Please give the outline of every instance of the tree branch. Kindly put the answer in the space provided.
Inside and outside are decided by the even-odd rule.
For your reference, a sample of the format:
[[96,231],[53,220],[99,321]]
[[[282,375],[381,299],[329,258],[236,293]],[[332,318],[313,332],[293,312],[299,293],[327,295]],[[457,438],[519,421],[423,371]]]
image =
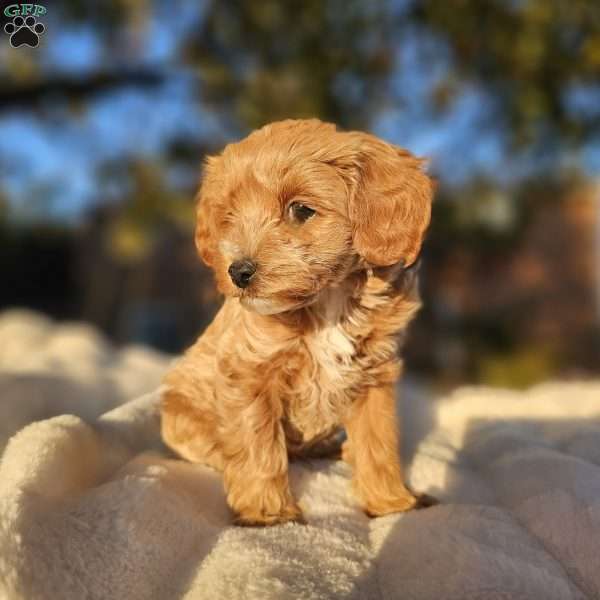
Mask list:
[[58,95],[74,100],[80,100],[88,97],[107,92],[120,87],[154,88],[162,84],[167,77],[164,73],[151,69],[135,69],[124,68],[107,72],[101,71],[83,76],[62,75],[29,82],[7,82],[0,85],[0,108],[15,106],[28,107],[39,103],[52,96]]

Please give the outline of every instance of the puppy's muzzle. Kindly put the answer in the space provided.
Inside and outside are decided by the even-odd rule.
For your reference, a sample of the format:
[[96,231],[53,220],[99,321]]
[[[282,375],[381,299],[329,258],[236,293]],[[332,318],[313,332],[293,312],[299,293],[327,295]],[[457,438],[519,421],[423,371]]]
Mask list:
[[245,288],[248,286],[256,271],[256,264],[246,258],[245,260],[236,261],[231,264],[228,270],[228,272],[234,284],[240,288]]

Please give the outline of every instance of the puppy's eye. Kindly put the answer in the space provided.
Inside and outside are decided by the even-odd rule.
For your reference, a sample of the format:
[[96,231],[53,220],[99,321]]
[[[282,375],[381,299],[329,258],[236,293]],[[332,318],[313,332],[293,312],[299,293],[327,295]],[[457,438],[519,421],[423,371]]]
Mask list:
[[299,202],[293,202],[288,209],[290,218],[295,221],[300,223],[304,223],[316,213],[315,210]]

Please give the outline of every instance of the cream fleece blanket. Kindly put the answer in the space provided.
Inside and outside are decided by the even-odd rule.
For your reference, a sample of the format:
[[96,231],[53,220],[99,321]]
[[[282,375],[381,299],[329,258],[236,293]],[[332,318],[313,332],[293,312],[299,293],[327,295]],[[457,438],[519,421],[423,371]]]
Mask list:
[[308,525],[291,524],[264,529],[233,527],[224,500],[220,476],[211,470],[169,457],[159,442],[157,408],[158,390],[112,410],[97,419],[62,415],[30,424],[9,440],[0,465],[0,596],[1,600],[274,599],[523,599],[558,600],[600,597],[600,383],[547,384],[522,393],[477,388],[463,389],[435,403],[408,394],[402,401],[409,484],[438,497],[443,504],[426,510],[371,520],[362,514],[349,493],[349,467],[338,461],[314,461],[294,464],[291,469],[292,487],[306,514]]
[[92,327],[79,323],[56,324],[47,318],[28,310],[11,310],[0,313],[0,453],[11,435],[30,422],[62,414],[73,414],[90,421],[127,400],[134,398],[157,387],[171,359],[148,348],[137,346],[129,346],[120,350],[115,349]]

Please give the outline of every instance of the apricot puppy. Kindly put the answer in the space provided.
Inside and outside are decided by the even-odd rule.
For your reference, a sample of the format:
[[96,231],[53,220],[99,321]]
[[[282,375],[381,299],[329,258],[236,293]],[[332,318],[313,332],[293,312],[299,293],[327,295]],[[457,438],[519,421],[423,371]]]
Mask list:
[[357,498],[369,515],[377,516],[413,508],[420,501],[405,487],[399,460],[395,406],[393,389],[402,367],[397,354],[400,335],[421,305],[410,266],[416,261],[429,220],[433,186],[418,158],[367,133],[337,131],[335,126],[312,119],[282,121],[265,126],[206,161],[197,212],[196,246],[203,261],[213,269],[218,287],[226,300],[213,322],[166,376],[162,407],[162,433],[165,443],[183,458],[222,470],[228,501],[240,524],[269,524],[301,519],[301,511],[288,488],[288,460],[300,455],[324,455],[342,426],[348,434],[341,456],[353,467],[353,487]]

